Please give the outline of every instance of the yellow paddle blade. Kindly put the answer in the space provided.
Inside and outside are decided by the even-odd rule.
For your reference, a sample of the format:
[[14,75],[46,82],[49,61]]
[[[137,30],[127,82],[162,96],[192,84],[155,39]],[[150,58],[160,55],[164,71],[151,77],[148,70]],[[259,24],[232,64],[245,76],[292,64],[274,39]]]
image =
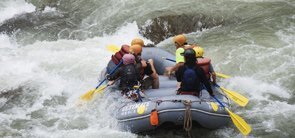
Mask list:
[[233,101],[239,105],[243,107],[247,105],[249,101],[250,100],[240,94],[236,92],[232,91],[229,90],[224,88],[225,87],[220,87],[223,92],[225,92],[228,97]]
[[252,129],[250,125],[245,122],[244,119],[243,119],[239,116],[230,111],[228,108],[225,108],[229,114],[231,118],[231,119],[234,124],[244,136],[246,136],[250,133]]
[[103,85],[105,86],[101,86],[97,89],[94,89],[90,90],[86,93],[80,97],[80,99],[88,101],[92,99],[94,94],[94,93],[98,93],[105,89],[107,86],[108,85]]
[[210,104],[214,112],[215,110],[215,113],[218,109],[218,105],[214,102],[210,102]]
[[108,85],[103,85],[105,86],[102,86],[95,90],[95,93],[99,93],[103,91],[107,86]]
[[121,48],[116,45],[112,44],[109,45],[106,46],[108,47],[106,47],[108,51],[113,52],[114,53],[119,51],[120,49]]
[[95,91],[95,89],[91,89],[93,90],[90,90],[86,93],[80,97],[80,99],[89,101],[90,100],[91,100]]
[[217,73],[215,74],[219,77],[223,78],[227,79],[225,78],[230,78],[230,76],[220,73],[215,72]]

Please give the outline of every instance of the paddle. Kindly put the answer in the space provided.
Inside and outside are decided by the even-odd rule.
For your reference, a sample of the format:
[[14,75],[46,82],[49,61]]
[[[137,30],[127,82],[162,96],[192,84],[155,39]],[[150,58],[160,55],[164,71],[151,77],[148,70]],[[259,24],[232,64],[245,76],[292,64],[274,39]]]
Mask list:
[[231,77],[230,76],[220,73],[215,72],[217,73],[215,74],[219,77],[224,78],[226,79]]
[[111,44],[106,46],[107,50],[113,52],[114,53],[119,51],[120,49],[117,45]]
[[[230,76],[220,73],[216,73],[217,76],[223,78],[230,78]],[[163,57],[162,58],[169,61],[176,62],[175,60],[169,58]]]
[[[108,78],[104,78],[104,80],[100,82],[98,86],[94,89],[90,90],[80,97],[83,101],[84,100],[88,101],[92,99],[95,92],[96,93],[101,92],[103,90],[108,86],[104,86],[100,87],[106,80]],[[111,76],[119,67],[123,62],[122,59],[119,64],[115,66],[115,67],[110,73]]]
[[224,107],[229,114],[231,118],[231,119],[234,124],[239,130],[242,134],[246,136],[250,133],[252,129],[250,125],[245,122],[244,119],[230,111],[229,109],[222,104],[222,102],[220,102],[214,95],[213,98],[223,107]]
[[243,107],[246,106],[249,101],[249,99],[248,99],[242,95],[236,92],[226,89],[225,88],[220,86],[217,84],[214,85],[218,87],[230,98],[230,99],[239,105]]

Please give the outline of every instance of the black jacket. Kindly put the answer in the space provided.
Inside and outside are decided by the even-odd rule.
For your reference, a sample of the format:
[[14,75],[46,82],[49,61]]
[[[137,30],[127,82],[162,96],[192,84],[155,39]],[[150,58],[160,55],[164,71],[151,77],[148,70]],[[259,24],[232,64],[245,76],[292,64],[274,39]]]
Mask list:
[[[188,87],[185,87],[185,83],[181,83],[180,89],[178,90],[182,91],[197,92],[199,92],[201,89],[201,85],[204,84],[206,88],[210,95],[214,94],[213,93],[209,80],[206,77],[204,70],[197,65],[193,66],[195,67],[191,67],[189,68],[194,68],[194,70],[196,74],[197,77],[196,78],[193,87],[189,90],[187,90],[183,89]],[[178,82],[182,82],[183,80],[184,73],[187,67],[186,64],[182,66],[176,71],[176,78]]]
[[134,85],[137,85],[140,80],[140,76],[134,64],[127,64],[129,65],[124,65],[118,69],[115,73],[109,76],[108,75],[108,80],[114,80],[120,77],[120,82],[119,87],[123,90],[132,89]]

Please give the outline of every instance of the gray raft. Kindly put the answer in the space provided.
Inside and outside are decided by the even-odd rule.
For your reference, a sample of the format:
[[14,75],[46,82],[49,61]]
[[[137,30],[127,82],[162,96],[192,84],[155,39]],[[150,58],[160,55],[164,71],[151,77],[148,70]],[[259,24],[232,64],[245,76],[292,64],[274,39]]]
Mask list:
[[[170,125],[180,126],[184,125],[184,122],[190,119],[192,120],[193,124],[197,124],[205,128],[212,129],[216,129],[227,125],[230,120],[229,116],[225,109],[219,106],[218,107],[217,111],[214,111],[211,105],[211,101],[212,102],[218,105],[218,103],[211,98],[206,90],[201,90],[201,96],[197,97],[192,95],[176,95],[176,80],[163,76],[164,71],[165,67],[173,66],[175,63],[161,59],[164,57],[175,59],[173,55],[159,48],[150,47],[144,49],[142,54],[144,59],[150,59],[150,58],[154,60],[155,67],[160,76],[160,89],[149,89],[145,91],[145,97],[143,98],[143,102],[131,102],[129,101],[121,103],[115,115],[121,127],[126,130],[136,133],[145,132],[157,129],[163,125]],[[215,96],[223,102],[225,106],[229,106],[229,101],[222,93],[219,89],[213,88]],[[150,120],[151,111],[155,109],[158,111],[158,125],[155,126],[151,125]]]

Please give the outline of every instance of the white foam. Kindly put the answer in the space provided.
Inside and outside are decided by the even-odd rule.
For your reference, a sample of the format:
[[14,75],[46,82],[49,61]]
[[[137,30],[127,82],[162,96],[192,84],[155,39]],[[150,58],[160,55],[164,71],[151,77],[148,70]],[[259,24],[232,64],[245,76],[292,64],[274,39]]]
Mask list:
[[49,12],[53,12],[57,10],[56,9],[55,7],[50,7],[46,6],[43,12],[45,13]]
[[13,41],[11,41],[10,37],[8,35],[4,34],[0,34],[0,40],[1,46],[0,44],[0,49],[5,48],[12,48],[17,46],[17,44]]
[[227,80],[226,84],[224,87],[242,94],[250,96],[250,100],[251,99],[265,100],[269,98],[269,94],[275,95],[282,98],[289,98],[291,97],[290,93],[281,86],[279,86],[275,84],[270,84],[253,78],[247,77],[234,77],[228,80]]
[[[107,35],[90,39],[84,41],[72,40],[60,40],[52,42],[40,41],[30,45],[22,46],[15,46],[8,36],[4,35],[0,38],[0,42],[4,42],[6,45],[1,45],[0,52],[6,54],[0,54],[0,90],[17,88],[22,86],[31,88],[23,91],[22,95],[35,95],[33,101],[24,101],[23,105],[19,107],[13,107],[8,114],[4,113],[3,116],[7,115],[5,118],[11,121],[18,119],[24,119],[33,120],[34,124],[33,129],[30,133],[24,134],[25,137],[48,137],[49,135],[55,137],[95,137],[99,136],[108,137],[118,136],[127,137],[137,137],[129,132],[121,132],[118,128],[116,121],[105,108],[110,106],[111,104],[107,98],[96,98],[94,103],[89,102],[86,108],[80,109],[74,105],[80,96],[98,85],[97,78],[100,72],[107,64],[110,58],[113,53],[106,50],[106,46],[110,44],[115,44],[119,46],[123,44],[129,44],[134,37],[144,38],[138,34],[138,28],[135,22],[126,25],[120,29],[113,35]],[[60,105],[56,106],[43,104],[49,101],[56,96],[66,97],[65,105]],[[32,112],[38,112],[43,111],[46,119],[42,121],[31,117]],[[42,126],[43,121],[58,118],[53,127],[49,128]],[[75,121],[81,119],[88,127],[80,130],[74,128],[80,123]],[[5,104],[6,99],[1,99],[0,104]],[[145,43],[151,41],[144,39]]]
[[5,6],[4,7],[0,7],[0,23],[7,19],[9,19],[13,17],[15,15],[28,12],[32,12],[35,11],[35,6],[26,2],[24,1],[26,0],[9,0],[5,1],[2,1],[1,4]]

